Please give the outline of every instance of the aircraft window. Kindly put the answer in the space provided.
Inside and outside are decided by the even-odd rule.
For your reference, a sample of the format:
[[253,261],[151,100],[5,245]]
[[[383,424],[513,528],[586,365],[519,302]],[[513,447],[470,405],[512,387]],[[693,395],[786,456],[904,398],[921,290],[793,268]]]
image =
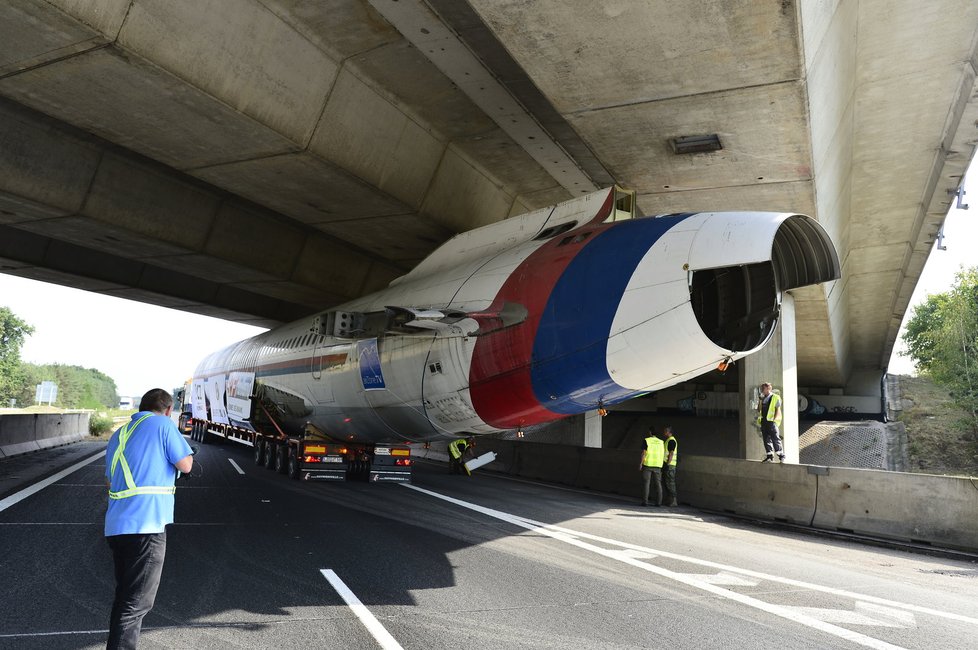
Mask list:
[[573,221],[546,228],[540,232],[533,240],[542,240],[549,239],[565,232],[573,228],[577,225],[577,221]]
[[561,240],[558,246],[563,246],[569,244],[575,244],[580,243],[587,239],[591,233],[590,231],[568,236]]

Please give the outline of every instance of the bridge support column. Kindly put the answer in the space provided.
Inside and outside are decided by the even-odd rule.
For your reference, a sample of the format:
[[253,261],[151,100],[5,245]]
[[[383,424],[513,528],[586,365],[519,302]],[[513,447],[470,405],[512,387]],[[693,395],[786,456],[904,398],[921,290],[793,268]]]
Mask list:
[[794,297],[786,293],[783,297],[779,324],[772,338],[762,350],[737,362],[740,393],[740,458],[760,460],[765,456],[765,450],[756,421],[760,396],[760,383],[770,381],[783,400],[781,433],[787,462],[799,463],[799,430],[795,320]]
[[586,412],[584,416],[584,436],[583,447],[602,448],[602,415],[601,417],[596,410]]

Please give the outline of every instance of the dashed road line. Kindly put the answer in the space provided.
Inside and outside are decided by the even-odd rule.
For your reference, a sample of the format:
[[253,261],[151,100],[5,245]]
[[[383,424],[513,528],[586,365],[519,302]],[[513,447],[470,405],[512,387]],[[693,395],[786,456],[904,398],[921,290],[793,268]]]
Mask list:
[[361,621],[383,650],[403,650],[403,648],[363,604],[357,597],[338,576],[332,569],[320,569],[321,573],[329,582],[354,613]]

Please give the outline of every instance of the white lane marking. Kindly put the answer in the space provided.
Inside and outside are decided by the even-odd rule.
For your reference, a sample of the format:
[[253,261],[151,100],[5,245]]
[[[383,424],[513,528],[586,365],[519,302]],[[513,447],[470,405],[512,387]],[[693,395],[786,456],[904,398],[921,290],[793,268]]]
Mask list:
[[[401,484],[408,488],[512,524],[650,572],[799,623],[867,647],[888,649],[899,648],[884,641],[826,623],[784,606],[775,605],[715,586],[691,576],[678,573],[648,564],[623,555],[618,551],[599,547],[580,540],[590,539],[613,545],[747,575],[768,579],[767,575],[698,559],[642,547],[542,523],[464,501],[409,484]],[[787,584],[833,593],[888,606],[923,611],[947,618],[978,624],[978,619],[900,603],[787,579],[779,579],[775,576],[769,576],[774,580]]]
[[245,473],[232,458],[228,458],[228,460],[232,466],[236,469],[239,474],[244,475]]
[[67,476],[96,460],[105,456],[105,452],[102,451],[97,454],[57,473],[31,486],[0,500],[0,512],[1,512],[50,485]]
[[854,610],[850,610],[804,607],[787,607],[790,609],[807,615],[822,621],[841,624],[907,628],[916,628],[916,621],[913,613],[866,603],[856,603]]
[[[931,615],[974,625],[978,625],[978,618],[963,615],[844,590],[723,564],[716,562],[649,548],[560,527],[518,516],[501,513],[526,523],[563,533],[579,538],[630,549],[680,561],[760,579],[830,594],[904,610]],[[409,487],[472,509],[482,509],[482,507],[413,486],[404,484]]]
[[654,559],[656,556],[650,553],[631,549],[624,549],[620,550],[612,550],[608,552],[619,556],[634,559]]
[[861,602],[855,602],[855,611],[871,616],[881,622],[882,625],[917,628],[916,621],[914,614],[908,611],[898,610],[873,603]]
[[399,644],[362,603],[333,570],[327,569],[319,570],[356,615],[379,644],[385,650],[404,650]]
[[733,586],[756,586],[759,582],[752,580],[747,580],[739,576],[724,572],[713,574],[684,574],[710,584]]

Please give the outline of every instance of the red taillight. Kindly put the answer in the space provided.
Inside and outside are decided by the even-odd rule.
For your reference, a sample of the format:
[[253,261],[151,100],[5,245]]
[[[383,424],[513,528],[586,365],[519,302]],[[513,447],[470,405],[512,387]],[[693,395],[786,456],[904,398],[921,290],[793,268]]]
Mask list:
[[395,465],[400,466],[410,466],[412,461],[409,459],[398,459],[395,461]]
[[321,457],[308,455],[303,457],[303,462],[308,463],[322,463]]

